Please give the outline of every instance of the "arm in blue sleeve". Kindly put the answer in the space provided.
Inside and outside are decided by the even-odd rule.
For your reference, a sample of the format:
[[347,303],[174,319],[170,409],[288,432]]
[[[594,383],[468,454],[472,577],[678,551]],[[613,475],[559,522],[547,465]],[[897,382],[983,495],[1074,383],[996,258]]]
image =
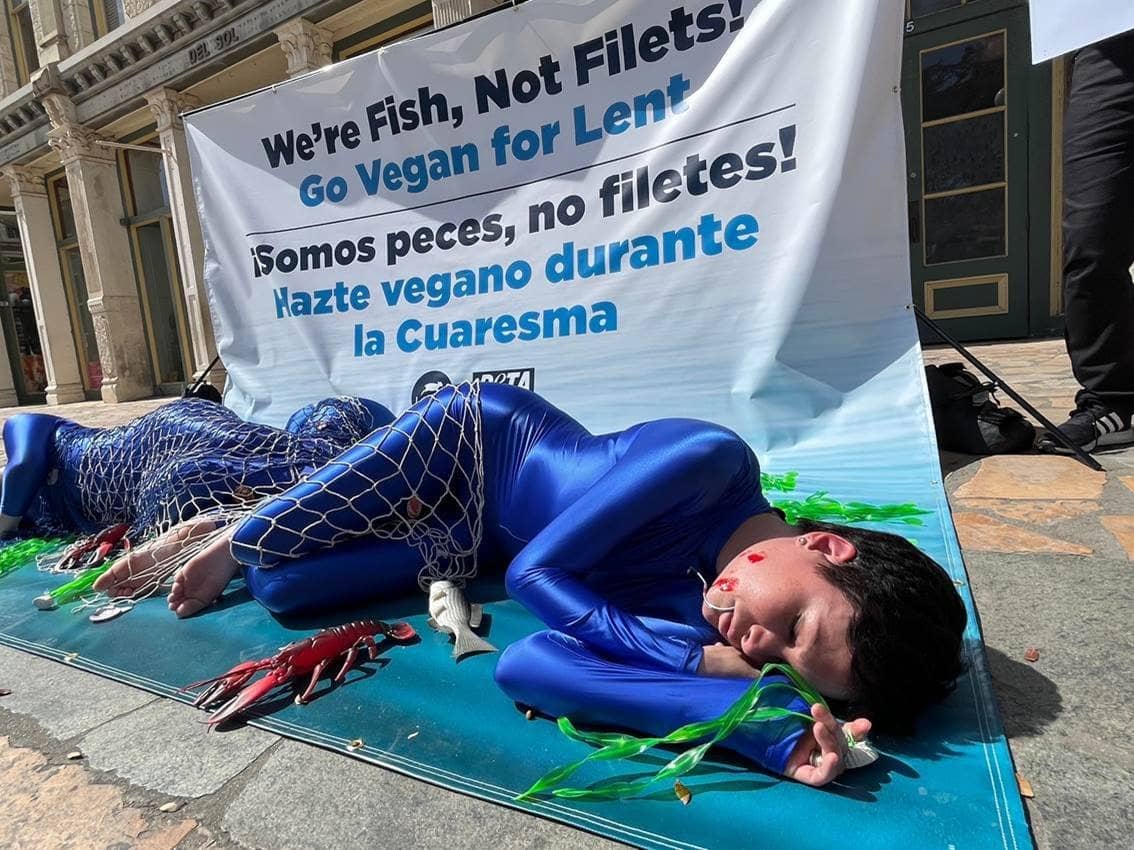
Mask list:
[[[589,647],[566,634],[544,631],[512,644],[502,655],[495,674],[497,683],[510,698],[552,716],[569,716],[573,722],[607,728],[617,727],[636,730],[651,736],[663,736],[688,723],[712,720],[722,715],[753,683],[748,679],[713,678],[613,663],[591,651]],[[805,730],[800,720],[787,720],[745,723],[719,744],[773,773],[783,774],[789,758]],[[771,689],[760,705],[785,707],[805,714],[810,711],[806,702],[785,689]],[[769,676],[765,681],[776,681],[782,677]]]
[[3,490],[0,499],[0,514],[9,517],[23,517],[28,511],[37,493],[46,484],[52,463],[55,430],[63,420],[57,417],[44,414],[18,414],[5,421],[3,428],[3,438],[7,461],[3,474]]
[[605,560],[615,547],[656,518],[679,505],[698,500],[710,505],[729,484],[748,448],[730,433],[681,420],[663,420],[644,425],[622,458],[585,493],[544,528],[514,559],[505,576],[508,592],[549,627],[584,641],[589,647],[611,659],[633,665],[695,673],[702,656],[700,645],[690,640],[655,634],[638,618],[616,607],[579,579]]

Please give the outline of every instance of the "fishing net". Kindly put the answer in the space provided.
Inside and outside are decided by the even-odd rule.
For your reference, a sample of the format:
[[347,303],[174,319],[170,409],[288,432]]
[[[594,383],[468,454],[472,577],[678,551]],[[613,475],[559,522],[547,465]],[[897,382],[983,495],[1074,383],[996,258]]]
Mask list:
[[[335,417],[316,409],[293,434],[240,422],[239,435],[232,435],[232,414],[199,418],[188,429],[183,421],[153,424],[135,436],[128,452],[119,452],[117,472],[109,473],[110,452],[88,451],[78,460],[78,485],[87,514],[111,519],[134,509],[136,518],[130,534],[136,543],[114,594],[84,594],[80,609],[145,598],[166,590],[179,569],[242,521],[259,530],[254,541],[243,540],[265,567],[363,536],[406,543],[421,555],[421,587],[441,578],[461,582],[476,575],[476,552],[482,536],[483,492],[483,451],[478,387],[467,383],[424,398],[389,425],[375,430],[347,427],[344,423],[370,419],[360,410]],[[112,486],[104,486],[110,473],[119,476]],[[129,503],[124,501],[133,486],[138,490]],[[214,414],[215,405],[201,413]]]
[[[144,598],[165,589],[178,569],[259,504],[288,489],[372,430],[372,414],[357,398],[339,397],[315,405],[287,431],[246,422],[224,407],[205,400],[187,399],[169,404],[127,425],[99,430],[68,423],[61,424],[55,436],[62,486],[45,488],[34,511],[36,526],[46,531],[79,530],[93,533],[117,523],[127,523],[135,552],[128,584],[130,598]],[[84,607],[108,601],[106,595],[91,593],[83,597]]]
[[362,536],[406,543],[422,556],[418,582],[424,590],[435,579],[462,582],[477,575],[477,550],[482,539],[484,499],[484,459],[479,384],[449,385],[419,401],[385,428],[379,429],[308,478],[303,486],[273,500],[269,509],[254,511],[248,525],[241,529],[239,546],[254,553],[257,562],[266,567]]

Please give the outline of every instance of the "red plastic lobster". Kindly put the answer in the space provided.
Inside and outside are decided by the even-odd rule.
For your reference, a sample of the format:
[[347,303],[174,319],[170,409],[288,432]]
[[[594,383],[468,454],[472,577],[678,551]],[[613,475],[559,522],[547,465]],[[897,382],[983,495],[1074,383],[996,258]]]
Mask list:
[[111,552],[120,547],[127,552],[130,548],[130,542],[126,535],[129,529],[128,524],[119,524],[104,529],[95,535],[77,542],[67,549],[54,569],[67,570],[83,567],[97,566],[103,562]]
[[[378,649],[374,635],[400,642],[412,640],[417,634],[408,623],[387,624],[381,621],[363,620],[325,629],[312,636],[286,645],[274,657],[241,663],[220,676],[200,681],[181,688],[182,692],[208,685],[213,685],[193,700],[196,707],[206,708],[223,700],[229,700],[207,718],[208,725],[219,725],[245,710],[277,687],[311,673],[306,689],[295,698],[296,704],[304,704],[310,699],[319,679],[331,662],[341,655],[347,656],[334,679],[335,684],[341,682],[363,648],[368,649],[370,659],[376,659]],[[249,680],[260,670],[268,670],[267,675],[246,687]]]

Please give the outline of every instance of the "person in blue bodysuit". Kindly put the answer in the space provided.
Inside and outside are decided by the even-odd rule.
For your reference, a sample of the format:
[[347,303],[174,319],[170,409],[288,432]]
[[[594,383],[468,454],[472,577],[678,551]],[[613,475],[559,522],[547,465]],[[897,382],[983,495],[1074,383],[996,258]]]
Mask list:
[[[328,609],[413,589],[425,562],[422,547],[372,537],[381,526],[444,528],[455,553],[471,547],[481,564],[507,564],[507,591],[550,628],[510,646],[498,663],[495,679],[509,696],[551,715],[663,734],[684,723],[717,717],[743,693],[764,662],[786,660],[822,693],[865,715],[846,726],[857,740],[870,728],[870,718],[899,726],[948,689],[957,674],[965,611],[948,574],[904,539],[876,532],[811,523],[792,526],[772,510],[761,492],[758,462],[748,445],[731,431],[705,422],[677,418],[647,422],[618,433],[595,436],[535,394],[502,384],[443,388],[253,513],[181,569],[169,598],[170,609],[185,617],[209,605],[240,568],[254,597],[275,613]],[[809,731],[791,723],[746,725],[723,743],[768,770],[819,786],[840,772],[843,738],[828,711],[796,702],[791,708],[811,712],[817,721]],[[452,492],[459,468],[478,461],[459,449],[474,442],[468,429],[478,429],[483,447],[482,505],[473,493]],[[126,560],[105,577],[105,587],[130,574]]]
[[222,405],[194,397],[173,401],[125,425],[105,429],[86,427],[52,415],[35,413],[17,414],[4,422],[3,437],[7,459],[0,498],[0,533],[10,533],[20,527],[40,533],[94,533],[121,522],[130,525],[130,534],[138,540],[204,510],[230,503],[241,486],[257,492],[279,492],[295,482],[303,471],[316,468],[379,426],[387,424],[395,418],[388,408],[366,399],[339,397],[312,404],[294,413],[285,430],[247,423]]

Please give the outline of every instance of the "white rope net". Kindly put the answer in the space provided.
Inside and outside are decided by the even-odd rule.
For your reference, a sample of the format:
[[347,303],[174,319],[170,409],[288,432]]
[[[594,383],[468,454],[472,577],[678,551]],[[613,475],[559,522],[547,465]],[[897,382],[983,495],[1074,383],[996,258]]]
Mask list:
[[[388,426],[375,430],[367,439],[331,415],[324,421],[309,421],[299,435],[251,425],[235,444],[226,434],[223,452],[215,439],[201,439],[212,423],[155,425],[136,437],[127,452],[86,452],[79,465],[78,484],[86,514],[112,520],[133,510],[137,520],[130,534],[135,544],[128,578],[118,583],[121,593],[89,593],[80,603],[79,610],[131,602],[167,591],[180,568],[243,520],[258,520],[264,529],[253,543],[265,568],[362,536],[406,543],[420,554],[419,584],[425,589],[437,578],[460,582],[477,574],[476,554],[483,532],[484,480],[479,390],[476,384],[461,384],[422,399]],[[117,486],[104,486],[110,475],[119,477]]]

